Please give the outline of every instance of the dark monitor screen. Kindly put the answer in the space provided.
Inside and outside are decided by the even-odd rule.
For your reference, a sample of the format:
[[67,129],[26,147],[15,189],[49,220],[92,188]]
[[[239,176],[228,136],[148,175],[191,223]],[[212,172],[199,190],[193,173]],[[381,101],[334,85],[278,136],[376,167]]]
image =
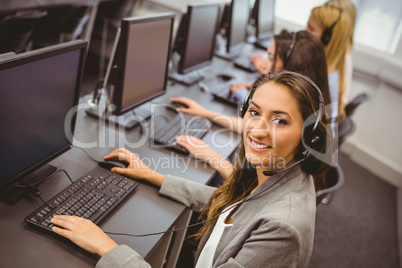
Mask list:
[[227,53],[241,48],[245,43],[247,36],[247,27],[249,19],[249,0],[232,0],[230,6],[229,10],[230,10],[229,14],[230,20],[228,33],[227,40]]
[[126,18],[121,21],[121,33],[113,68],[116,75],[110,80],[114,88],[112,96],[112,100],[116,108],[112,113],[120,115],[148,101],[165,93],[166,87],[167,75],[171,44],[172,29],[174,21],[174,14],[170,13],[165,13],[147,16]]
[[257,39],[263,39],[272,36],[272,35],[274,31],[275,9],[275,0],[256,0],[253,11],[253,15],[255,16],[255,21],[256,35]]
[[70,120],[66,120],[67,115],[72,108],[78,104],[79,92],[87,43],[82,41],[71,42],[19,54],[0,62],[0,120],[1,124],[0,139],[0,161],[1,165],[0,188],[4,188],[11,183],[20,179],[43,166],[56,157],[70,148],[75,124],[75,116]]
[[188,6],[187,13],[183,15],[175,42],[174,51],[180,55],[180,60],[178,66],[178,72],[184,74],[201,68],[210,65],[212,62],[215,46],[215,38],[217,31],[220,8],[219,4],[192,4]]

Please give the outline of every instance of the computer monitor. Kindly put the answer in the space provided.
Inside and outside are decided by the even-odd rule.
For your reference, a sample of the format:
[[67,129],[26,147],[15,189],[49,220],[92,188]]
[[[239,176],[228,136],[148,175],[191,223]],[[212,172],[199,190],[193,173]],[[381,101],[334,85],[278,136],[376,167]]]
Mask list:
[[222,18],[221,27],[221,38],[218,42],[218,48],[215,53],[215,55],[222,58],[227,60],[231,60],[237,57],[240,53],[246,42],[247,38],[247,27],[249,19],[250,8],[249,7],[249,0],[233,0],[228,4],[226,4],[224,10]]
[[72,137],[75,125],[75,115],[70,120],[66,120],[66,116],[72,108],[78,104],[79,94],[87,43],[83,41],[70,42],[18,54],[0,62],[0,120],[1,124],[0,139],[0,161],[1,165],[0,182],[0,198],[7,203],[13,203],[26,192],[26,189],[9,186],[19,181],[22,186],[33,185],[49,176],[57,169],[47,164],[48,162],[70,149],[72,145]]
[[274,31],[275,9],[275,0],[256,0],[253,8],[251,17],[253,18],[256,36],[255,43],[254,41],[255,46],[266,50],[269,46],[273,39]]
[[163,95],[166,91],[167,74],[171,47],[171,39],[174,20],[174,14],[169,12],[136,17],[124,18],[121,22],[121,31],[116,40],[117,44],[112,52],[113,57],[109,60],[114,62],[108,66],[111,70],[110,78],[106,82],[110,88],[106,91],[108,95],[109,102],[106,106],[106,113],[103,112],[100,106],[86,110],[87,114],[93,117],[107,121],[128,129],[135,127],[141,120],[145,119],[151,115],[149,110],[145,109],[135,108],[159,96]]
[[191,85],[203,79],[203,76],[198,71],[206,66],[211,65],[215,47],[215,38],[217,33],[220,9],[220,4],[208,4],[192,4],[188,5],[187,12],[183,14],[180,23],[173,48],[172,60],[175,71],[170,73],[169,78],[187,85]]

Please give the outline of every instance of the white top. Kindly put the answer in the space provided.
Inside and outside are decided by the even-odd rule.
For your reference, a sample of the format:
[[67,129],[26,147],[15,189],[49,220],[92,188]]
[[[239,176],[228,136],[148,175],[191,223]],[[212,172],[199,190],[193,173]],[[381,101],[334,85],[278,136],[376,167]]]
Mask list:
[[226,224],[225,221],[226,218],[238,203],[231,205],[231,208],[226,211],[224,210],[225,212],[220,215],[216,223],[210,236],[201,252],[196,265],[196,268],[203,268],[212,267],[214,257],[217,246],[224,231],[225,227],[231,226],[234,224]]
[[348,53],[346,53],[345,60],[345,70],[344,74],[345,86],[345,91],[342,98],[344,105],[348,104],[350,101],[351,91],[351,87],[353,71],[353,64],[352,53],[350,52]]

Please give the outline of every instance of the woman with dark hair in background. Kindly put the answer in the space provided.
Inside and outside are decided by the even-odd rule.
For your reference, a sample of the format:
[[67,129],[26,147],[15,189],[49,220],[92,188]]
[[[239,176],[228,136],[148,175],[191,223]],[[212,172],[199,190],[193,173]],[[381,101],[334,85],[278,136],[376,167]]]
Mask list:
[[[285,70],[297,72],[306,75],[316,83],[323,92],[325,103],[327,106],[330,102],[327,73],[322,72],[327,69],[327,66],[325,52],[320,41],[316,39],[313,35],[306,31],[299,31],[295,33],[291,33],[283,29],[281,33],[274,35],[273,41],[268,48],[268,58],[259,57],[255,57],[254,64],[260,73],[267,73],[274,70]],[[251,86],[251,83],[241,83],[231,85],[231,91],[236,100],[242,102],[244,98]]]

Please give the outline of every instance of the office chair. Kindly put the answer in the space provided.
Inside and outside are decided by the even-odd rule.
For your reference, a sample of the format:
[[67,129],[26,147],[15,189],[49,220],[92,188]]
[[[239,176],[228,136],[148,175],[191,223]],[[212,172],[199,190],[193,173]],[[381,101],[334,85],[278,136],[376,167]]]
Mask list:
[[61,30],[60,39],[61,42],[65,42],[75,40],[79,38],[84,31],[85,26],[89,20],[90,15],[89,12],[89,8],[85,6],[80,6],[78,7],[74,7],[70,12],[69,16],[66,21],[65,21]]
[[14,15],[7,16],[1,19],[0,24],[0,53],[13,52],[18,53],[25,52],[35,27],[38,20],[46,16],[47,12],[38,10],[34,10],[32,11],[18,12]]
[[317,190],[316,197],[316,202],[317,206],[322,203],[323,204],[327,205],[328,204],[332,201],[334,193],[337,190],[344,184],[344,177],[343,172],[340,166],[338,165],[336,166],[331,166],[330,168],[325,175],[325,188],[318,191]]
[[348,137],[353,134],[356,130],[356,125],[352,118],[350,117],[343,117],[338,123],[338,130],[337,134],[338,142],[338,147],[339,147],[343,144],[347,137]]
[[90,17],[90,9],[86,6],[66,6],[52,9],[48,11],[48,15],[40,20],[33,34],[32,48],[40,48],[65,42],[78,39],[84,31],[84,28]]
[[350,117],[351,116],[353,115],[357,107],[362,103],[370,98],[369,94],[364,92],[358,95],[348,104],[345,107],[346,116]]

